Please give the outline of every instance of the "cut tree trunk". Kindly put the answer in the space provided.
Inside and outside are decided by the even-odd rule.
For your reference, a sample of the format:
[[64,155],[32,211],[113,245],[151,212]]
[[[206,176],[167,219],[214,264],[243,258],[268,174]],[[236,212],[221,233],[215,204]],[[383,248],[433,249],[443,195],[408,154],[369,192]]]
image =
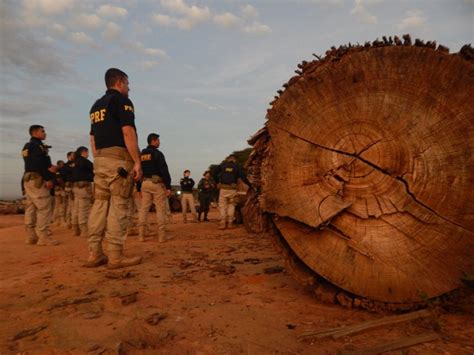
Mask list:
[[301,71],[286,84],[268,111],[266,125],[249,142],[254,148],[248,162],[249,177],[254,187],[248,200],[246,226],[257,231],[263,230],[266,221],[273,223],[294,254],[316,274],[353,295],[376,301],[394,303],[418,302],[442,295],[459,287],[463,273],[473,273],[474,247],[474,155],[474,64],[471,46],[466,46],[457,54],[449,54],[443,46],[434,49],[433,42],[424,43],[418,39],[413,46],[408,35],[403,46],[389,43],[402,43],[399,39],[362,46],[344,46],[327,52],[324,59],[299,64]]

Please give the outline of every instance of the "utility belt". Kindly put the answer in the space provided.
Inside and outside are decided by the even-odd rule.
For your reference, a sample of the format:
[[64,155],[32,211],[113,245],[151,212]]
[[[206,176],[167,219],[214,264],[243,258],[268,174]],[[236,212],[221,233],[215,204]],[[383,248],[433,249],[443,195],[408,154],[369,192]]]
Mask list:
[[133,161],[133,160],[130,155],[126,148],[122,147],[114,146],[115,147],[110,147],[99,149],[96,150],[95,158],[96,157],[106,157],[119,160]]
[[237,189],[237,185],[236,183],[230,184],[226,184],[220,183],[219,185],[218,183],[218,188],[224,190],[235,190]]
[[23,177],[23,181],[26,182],[31,181],[29,180],[43,179],[41,175],[39,173],[35,172],[26,172]]
[[194,192],[190,191],[182,191],[182,194],[191,194]]
[[164,183],[163,179],[159,176],[157,175],[153,175],[151,176],[145,176],[143,180],[146,181],[150,181],[155,184],[162,183]]
[[42,176],[39,173],[35,172],[26,172],[23,177],[23,182],[26,183],[30,181],[33,181],[35,188],[39,188],[38,189],[42,187],[44,180]]
[[89,187],[93,184],[91,182],[87,181],[78,181],[73,183],[73,187],[78,188],[84,188]]

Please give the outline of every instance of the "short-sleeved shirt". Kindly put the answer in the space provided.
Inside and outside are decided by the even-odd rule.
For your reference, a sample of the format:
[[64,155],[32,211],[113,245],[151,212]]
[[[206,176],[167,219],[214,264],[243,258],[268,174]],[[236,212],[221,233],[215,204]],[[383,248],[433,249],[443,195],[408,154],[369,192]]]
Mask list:
[[222,184],[236,184],[239,178],[250,187],[250,183],[243,172],[235,162],[224,161],[219,167],[219,182]]
[[22,154],[24,161],[25,172],[34,172],[40,174],[46,181],[52,180],[53,174],[47,169],[52,166],[51,159],[49,156],[47,147],[43,144],[41,140],[36,138],[32,137],[30,141],[25,144],[22,150]]
[[95,102],[90,111],[90,116],[91,126],[90,135],[94,136],[95,148],[100,149],[117,146],[126,148],[122,131],[122,127],[127,126],[135,126],[134,106],[130,99],[121,95],[117,90],[111,89],[106,91],[106,94]]
[[167,189],[171,189],[171,179],[166,161],[163,153],[153,146],[149,145],[149,146],[141,151],[141,159],[143,174],[144,178],[150,178],[154,175],[157,175],[161,177]]

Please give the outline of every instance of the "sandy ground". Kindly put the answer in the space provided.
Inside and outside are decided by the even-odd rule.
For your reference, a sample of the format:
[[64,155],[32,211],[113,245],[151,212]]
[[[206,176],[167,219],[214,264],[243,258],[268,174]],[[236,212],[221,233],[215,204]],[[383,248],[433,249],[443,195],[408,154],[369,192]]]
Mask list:
[[[464,300],[455,311],[441,315],[434,321],[416,321],[365,332],[336,340],[329,339],[299,342],[297,336],[307,330],[318,330],[383,317],[360,310],[348,310],[335,305],[321,304],[285,272],[265,273],[266,268],[285,265],[267,237],[247,234],[243,227],[220,232],[217,227],[217,213],[213,210],[210,223],[183,224],[179,215],[173,215],[174,223],[169,225],[169,235],[174,238],[163,245],[152,239],[144,243],[138,242],[136,236],[129,236],[126,247],[126,255],[144,255],[143,264],[123,270],[108,271],[105,267],[89,269],[81,267],[87,256],[86,240],[72,235],[67,228],[53,227],[54,236],[63,243],[55,248],[24,245],[23,215],[0,216],[0,354],[19,353],[62,353],[120,354],[141,352],[182,354],[191,353],[267,354],[276,353],[332,354],[342,350],[359,350],[371,345],[431,331],[436,327],[440,340],[411,347],[406,353],[435,354],[472,354],[474,350],[474,328],[472,300]],[[14,339],[21,331],[44,328],[35,334]]]

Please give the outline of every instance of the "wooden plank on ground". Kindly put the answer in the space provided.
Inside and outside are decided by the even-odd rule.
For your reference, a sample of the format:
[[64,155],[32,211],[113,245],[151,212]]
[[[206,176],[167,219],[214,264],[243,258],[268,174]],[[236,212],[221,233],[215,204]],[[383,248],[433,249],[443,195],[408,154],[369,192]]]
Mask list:
[[432,316],[429,310],[425,310],[418,311],[400,315],[386,317],[374,320],[364,322],[352,325],[345,326],[317,331],[308,331],[303,333],[298,336],[299,340],[314,338],[323,338],[331,336],[335,339],[345,336],[361,332],[366,330],[373,329],[378,327],[400,323],[417,319],[426,318]]
[[346,351],[341,352],[341,354],[348,355],[374,354],[381,354],[385,352],[397,350],[428,342],[430,342],[438,339],[439,335],[435,333],[425,333],[417,336],[409,337],[402,338],[395,341],[388,342],[379,344],[362,350],[346,352]]

